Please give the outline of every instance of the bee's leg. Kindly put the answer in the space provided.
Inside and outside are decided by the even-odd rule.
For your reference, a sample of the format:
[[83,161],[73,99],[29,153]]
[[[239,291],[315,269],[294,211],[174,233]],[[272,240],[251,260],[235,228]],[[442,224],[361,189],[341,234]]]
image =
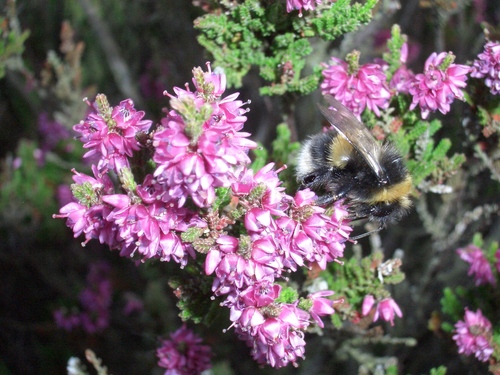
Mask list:
[[379,228],[361,234],[353,237],[350,237],[350,240],[354,240],[355,241],[359,239],[363,238],[373,233],[375,233],[383,229],[383,227],[379,227]]
[[[322,206],[326,206],[330,205],[339,200],[346,198],[351,186],[344,186],[339,190],[338,186],[332,185],[327,188],[325,192],[317,194],[319,198],[316,200],[316,204]],[[332,192],[335,191],[335,193]]]
[[338,200],[336,195],[332,193],[326,193],[319,196],[318,197],[315,203],[316,205],[321,206],[327,206],[333,204],[334,202]]

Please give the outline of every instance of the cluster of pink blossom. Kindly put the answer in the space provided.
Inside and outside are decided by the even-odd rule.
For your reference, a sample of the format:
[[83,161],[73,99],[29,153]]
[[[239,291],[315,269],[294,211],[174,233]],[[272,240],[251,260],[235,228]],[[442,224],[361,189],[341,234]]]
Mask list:
[[[93,177],[74,171],[72,192],[76,200],[65,205],[55,217],[66,218],[76,237],[83,235],[86,243],[94,238],[120,252],[121,256],[136,256],[143,261],[152,258],[179,263],[182,267],[199,252],[206,253],[205,270],[208,276],[214,274],[213,294],[227,296],[224,305],[231,309],[231,320],[236,332],[253,348],[253,355],[260,362],[279,367],[296,362],[304,353],[304,332],[313,320],[322,327],[321,316],[332,314],[334,301],[325,297],[332,295],[332,291],[322,291],[301,299],[285,300],[276,281],[286,272],[296,271],[299,267],[317,265],[322,269],[330,262],[341,257],[351,229],[348,225],[347,212],[340,202],[328,209],[314,206],[316,195],[308,190],[300,191],[293,197],[286,195],[272,163],[255,173],[248,167],[250,160],[246,152],[258,145],[247,138],[250,134],[241,131],[246,120],[244,103],[237,99],[238,93],[222,98],[225,88],[225,75],[213,72],[208,65],[208,73],[199,68],[193,69],[195,90],[175,88],[175,95],[169,95],[172,108],[153,131],[149,120],[143,120],[144,112],[135,109],[131,100],[126,100],[112,108],[104,95],[98,95],[92,111],[84,121],[74,127],[88,151],[84,157],[93,158]],[[148,149],[156,168],[145,175],[141,183],[135,182],[133,157],[141,148]],[[228,191],[233,195],[230,204],[224,209],[214,208],[218,192]],[[164,361],[171,351],[165,349]]]
[[[158,164],[154,174],[159,184],[165,186],[161,200],[174,202],[182,207],[189,196],[198,207],[208,207],[214,202],[216,187],[229,187],[234,180],[236,167],[248,164],[250,160],[247,151],[256,147],[256,143],[246,138],[251,134],[244,132],[240,132],[247,118],[243,115],[246,111],[241,108],[244,103],[236,99],[239,94],[235,93],[223,99],[219,99],[225,89],[225,75],[209,72],[200,77],[200,73],[195,73],[194,83],[197,88],[196,92],[175,88],[176,98],[172,98],[172,104],[177,110],[170,111],[166,117],[162,119],[161,124],[153,136],[153,145],[156,151],[152,159]],[[190,114],[201,114],[203,122],[201,127],[196,124],[200,122]]]
[[359,118],[366,107],[380,117],[380,109],[387,109],[392,96],[402,93],[409,93],[413,99],[409,109],[414,109],[418,104],[424,119],[428,117],[429,113],[438,110],[444,114],[449,112],[451,103],[456,99],[464,100],[464,95],[462,90],[466,85],[466,81],[470,68],[465,65],[452,64],[455,57],[452,53],[433,53],[426,61],[423,73],[415,75],[406,67],[406,61],[408,48],[405,42],[402,46],[400,60],[401,66],[394,74],[388,83],[385,71],[387,64],[383,61],[379,64],[366,64],[359,67],[359,52],[352,53],[346,58],[347,62],[334,57],[323,71],[324,80],[321,85],[322,93],[331,94],[348,108]]
[[489,284],[496,287],[496,279],[492,272],[492,268],[488,260],[485,256],[482,250],[476,246],[471,244],[464,248],[460,248],[456,250],[461,259],[470,264],[470,267],[468,273],[469,276],[473,276],[475,281],[475,285],[477,286],[485,284]]
[[130,168],[129,158],[133,156],[133,152],[140,150],[140,143],[136,140],[136,135],[141,132],[145,133],[149,130],[152,124],[151,120],[142,120],[145,114],[144,111],[137,111],[131,99],[123,100],[118,106],[111,108],[104,95],[100,94],[96,98],[94,106],[88,101],[89,106],[95,108],[85,120],[74,126],[74,130],[81,134],[80,139],[84,144],[83,148],[90,149],[83,157],[98,162],[97,167],[101,174],[106,173],[109,169],[119,171],[123,168]]
[[320,316],[329,315],[335,313],[332,305],[335,301],[323,297],[333,295],[332,291],[324,291],[309,295],[305,302],[283,303],[274,302],[280,295],[281,287],[277,284],[272,285],[268,282],[263,282],[254,285],[243,291],[237,301],[231,307],[231,319],[239,337],[246,342],[248,346],[252,348],[252,356],[258,363],[269,364],[274,367],[279,368],[290,363],[296,366],[297,358],[304,358],[305,348],[304,336],[312,316],[319,325],[323,326]]
[[189,375],[200,374],[211,367],[211,358],[212,354],[209,346],[201,344],[202,340],[184,325],[175,332],[171,334],[169,340],[163,340],[162,344],[157,350],[157,356],[159,359],[158,366],[168,369],[164,375]]
[[477,359],[483,362],[487,361],[494,352],[492,345],[492,324],[482,313],[479,309],[475,312],[470,311],[466,308],[465,312],[464,321],[458,321],[455,325],[455,334],[453,337],[459,349],[459,353],[462,353],[468,355],[474,354]]
[[495,41],[489,41],[485,46],[483,52],[478,55],[477,59],[473,62],[471,76],[475,78],[484,78],[485,84],[490,90],[493,95],[496,95],[500,94],[500,43]]
[[386,76],[383,65],[379,64],[366,64],[359,67],[359,53],[357,51],[347,56],[349,63],[334,57],[331,58],[331,65],[326,65],[326,69],[323,72],[324,80],[321,85],[322,93],[332,95],[341,102],[355,115],[359,118],[362,112],[367,108],[374,112],[378,116],[380,116],[380,109],[387,109],[391,95],[389,89]]
[[401,65],[394,73],[389,83],[389,87],[393,96],[398,93],[408,94],[412,83],[415,77],[412,71],[408,69],[407,64],[409,49],[408,44],[404,43],[401,48],[399,61]]
[[286,5],[288,14],[294,10],[298,10],[299,12],[299,17],[302,17],[302,10],[314,10],[316,6],[316,5],[321,4],[321,0],[287,0],[287,4]]
[[[377,305],[373,318],[373,322],[377,321],[381,317],[384,321],[390,322],[391,326],[394,325],[394,318],[396,314],[400,318],[402,317],[402,313],[399,307],[395,301],[391,298],[383,298]],[[365,296],[362,305],[362,316],[367,316],[370,312],[375,303],[375,299],[374,296],[369,294]]]
[[305,299],[297,299],[280,303],[281,286],[274,282],[283,272],[294,271],[301,266],[315,264],[325,270],[327,262],[336,260],[343,255],[344,244],[351,230],[344,219],[348,215],[339,202],[332,213],[325,215],[325,210],[314,205],[315,194],[308,190],[300,191],[292,198],[284,194],[272,163],[255,174],[249,170],[244,173],[239,182],[232,186],[233,193],[246,210],[243,222],[248,235],[238,238],[224,236],[219,238],[218,246],[208,252],[205,265],[207,274],[215,273],[217,277],[214,281],[213,290],[216,295],[227,295],[224,305],[230,308],[232,325],[239,336],[252,350],[252,357],[261,364],[267,363],[278,368],[291,363],[296,365],[297,359],[304,356],[304,334],[312,319],[320,326],[324,326],[319,316],[334,314],[333,303],[338,302],[323,297],[331,296],[333,291],[324,291],[312,294]]
[[305,299],[296,299],[292,301],[277,302],[280,298],[281,287],[274,282],[285,272],[296,271],[298,267],[316,264],[325,270],[327,262],[335,261],[343,255],[344,245],[351,230],[346,221],[347,213],[340,203],[336,204],[332,212],[328,213],[324,209],[314,205],[315,194],[308,190],[298,191],[293,198],[285,194],[271,163],[254,174],[251,170],[243,171],[237,182],[231,186],[233,194],[244,209],[243,223],[247,234],[236,237],[224,234],[218,238],[215,246],[208,251],[205,263],[205,273],[216,275],[212,288],[215,295],[228,295],[223,304],[230,308],[232,325],[238,334],[252,349],[252,355],[261,364],[267,363],[278,368],[291,363],[295,365],[298,358],[304,355],[304,332],[313,319],[322,327],[321,316],[334,314],[333,301],[324,297],[332,295],[333,291],[323,291],[310,295]]
[[[130,256],[138,253],[144,260],[155,257],[167,261],[172,259],[184,266],[190,257],[196,255],[190,244],[182,242],[179,234],[192,226],[204,226],[205,222],[194,212],[184,207],[186,201],[189,197],[196,206],[207,207],[213,203],[216,187],[228,187],[235,178],[234,172],[250,161],[247,155],[248,149],[256,147],[255,143],[245,138],[250,134],[239,131],[246,119],[242,101],[236,100],[238,93],[220,100],[225,88],[225,76],[210,71],[206,73],[197,67],[194,71],[196,92],[176,88],[177,97],[172,97],[172,102],[179,109],[170,111],[152,136],[145,133],[151,126],[151,121],[143,120],[144,111],[136,111],[131,100],[125,100],[116,107],[110,107],[104,95],[98,95],[93,112],[88,115],[87,119],[73,128],[79,132],[85,148],[90,149],[84,156],[97,158],[97,166],[93,165],[94,178],[75,171],[73,193],[78,200],[65,205],[55,217],[65,218],[77,237],[83,233],[87,242],[94,238],[114,249],[119,249],[122,256]],[[130,168],[130,159],[134,152],[146,146],[139,141],[150,136],[150,143],[155,149],[153,159],[157,164],[154,174],[147,174],[141,184],[136,184]],[[112,180],[109,175],[112,171],[117,176],[126,192],[116,194]]]
[[66,330],[70,331],[80,327],[88,333],[100,332],[109,326],[109,309],[111,304],[112,288],[109,276],[109,268],[107,264],[101,263],[91,265],[87,280],[87,285],[79,294],[80,309],[76,307],[69,310],[61,307],[53,312],[53,316],[57,326]]
[[466,85],[467,75],[471,69],[467,66],[453,63],[455,56],[451,53],[447,53],[443,52],[439,54],[432,53],[426,61],[423,73],[416,75],[410,87],[409,92],[413,97],[412,103],[409,109],[413,109],[419,104],[422,114],[422,118],[427,118],[430,112],[438,110],[444,114],[450,111],[450,105],[455,99],[464,100],[464,95],[462,90]]

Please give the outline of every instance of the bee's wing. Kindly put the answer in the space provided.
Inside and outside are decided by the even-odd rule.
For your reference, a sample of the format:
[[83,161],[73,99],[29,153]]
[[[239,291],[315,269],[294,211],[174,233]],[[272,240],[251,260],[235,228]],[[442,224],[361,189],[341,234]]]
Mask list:
[[374,172],[382,184],[387,183],[387,177],[385,171],[379,162],[380,146],[375,140],[373,136],[365,126],[341,103],[332,96],[327,94],[318,105],[321,112],[339,134],[343,136],[366,161]]

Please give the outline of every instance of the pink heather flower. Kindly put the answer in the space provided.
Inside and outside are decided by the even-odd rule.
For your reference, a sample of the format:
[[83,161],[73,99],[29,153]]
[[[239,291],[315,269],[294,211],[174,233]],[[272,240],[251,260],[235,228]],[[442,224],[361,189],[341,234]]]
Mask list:
[[150,205],[132,204],[130,199],[126,194],[105,195],[102,200],[115,208],[105,219],[113,224],[116,229],[116,235],[122,250],[122,255],[133,255],[136,251],[142,255],[144,259],[156,257],[163,261],[168,261],[172,259],[183,267],[187,264],[189,256],[195,258],[195,253],[191,246],[182,242],[177,232],[182,222],[189,222],[191,214],[185,208],[178,208],[174,205],[169,206],[160,202],[156,202]]
[[144,116],[145,112],[136,110],[131,99],[123,100],[118,106],[110,108],[104,95],[98,95],[93,108],[105,106],[106,109],[95,110],[88,115],[86,119],[73,127],[75,131],[81,134],[80,140],[85,143],[83,147],[90,150],[83,156],[86,158],[98,158],[97,168],[101,173],[105,173],[109,169],[117,171],[124,167],[129,167],[129,163],[127,158],[133,156],[133,152],[140,149],[140,145],[136,138],[137,132],[147,132],[153,123],[149,120],[141,120]]
[[218,247],[211,249],[207,255],[205,262],[205,271],[207,275],[211,274],[215,271],[216,277],[211,290],[217,295],[226,294],[233,290],[235,287],[239,289],[251,284],[246,271],[248,266],[247,260],[238,254],[239,242],[237,238],[226,235],[218,237],[217,241]]
[[373,320],[374,322],[378,320],[379,316],[384,320],[388,322],[393,326],[394,324],[394,318],[396,314],[400,318],[402,317],[402,313],[399,307],[395,301],[391,298],[386,298],[378,303]]
[[[279,254],[278,249],[278,245],[273,236],[263,236],[265,237],[257,238],[251,242],[250,251],[243,255],[248,258],[247,274],[255,281],[268,280],[273,280],[276,278],[281,276],[284,266],[282,262],[282,258]],[[244,249],[239,250],[244,253]]]
[[258,363],[271,365],[273,367],[279,368],[291,363],[295,365],[299,357],[304,358],[305,349],[304,332],[310,323],[309,314],[305,311],[300,309],[294,304],[275,304],[273,303],[258,309],[252,306],[241,306],[235,305],[232,307],[231,318],[236,331],[242,340],[246,341],[247,345],[252,348],[252,356]]
[[63,206],[73,201],[73,196],[71,190],[69,186],[65,184],[60,184],[59,186],[58,184],[56,191],[56,195],[58,202],[60,206]]
[[485,0],[473,0],[473,7],[475,15],[475,20],[477,24],[479,24],[486,20],[487,5],[487,1]]
[[161,347],[158,348],[156,353],[159,360],[157,365],[167,370],[164,375],[198,375],[211,367],[211,359],[212,355],[210,346],[200,344],[202,340],[184,325],[175,332],[171,334],[169,339],[163,341]]
[[122,310],[124,315],[128,316],[142,311],[144,310],[144,304],[142,300],[138,296],[131,292],[125,292],[124,296],[125,300],[125,305]]
[[427,118],[430,112],[438,110],[445,115],[450,109],[450,105],[454,99],[464,100],[464,95],[462,90],[466,85],[467,75],[471,69],[465,65],[452,64],[454,58],[453,54],[444,52],[437,54],[435,52],[430,55],[425,64],[424,73],[416,75],[410,87],[409,92],[413,97],[410,109],[414,109],[418,105],[420,106],[423,120]]
[[113,184],[107,175],[100,175],[95,166],[92,167],[95,178],[86,175],[73,170],[75,183],[71,188],[78,189],[85,189],[87,202],[70,202],[61,208],[58,215],[53,215],[53,218],[67,218],[66,225],[72,229],[76,238],[83,234],[85,235],[84,245],[92,239],[98,239],[101,243],[109,245],[112,248],[116,246],[116,242],[114,230],[106,218],[111,211],[111,207],[103,203],[101,199],[102,195],[113,193]]
[[473,276],[475,281],[475,285],[477,286],[489,283],[493,286],[496,286],[496,280],[492,272],[491,266],[481,249],[472,244],[464,248],[460,248],[456,250],[461,259],[470,264],[470,267],[468,272],[468,276]]
[[471,71],[471,76],[475,78],[485,78],[485,83],[487,87],[489,87],[492,94],[497,96],[500,92],[500,43],[491,41],[486,44],[482,53],[478,55],[476,60],[473,63]]
[[[276,171],[273,168],[275,163],[269,163],[261,169],[255,174],[251,169],[242,169],[237,179],[231,186],[233,194],[239,198],[249,208],[248,217],[245,217],[245,224],[248,230],[255,232],[259,232],[271,224],[270,215],[279,216],[285,216],[285,211],[288,207],[290,197],[284,193],[285,188],[280,186],[281,182],[278,177],[278,173],[283,169]],[[273,231],[272,228],[267,228],[267,231]],[[258,197],[253,197],[254,194],[258,194]]]
[[212,289],[216,295],[228,294],[236,288],[240,290],[255,283],[266,281],[273,282],[276,277],[280,276],[283,268],[280,257],[277,252],[276,247],[271,238],[265,237],[252,241],[247,237],[246,241],[242,241],[232,236],[224,235],[218,238],[216,242],[217,246],[213,247],[208,253],[205,262],[205,271],[208,275],[215,272],[217,278],[214,279]]
[[55,323],[58,327],[63,329],[66,331],[71,331],[77,328],[81,325],[81,321],[80,317],[78,313],[70,313],[66,308],[62,307],[53,311],[53,318]]
[[12,168],[15,170],[21,168],[23,162],[22,158],[18,157],[15,157],[12,161]]
[[302,9],[307,10],[314,10],[316,6],[317,5],[321,4],[321,0],[287,0],[287,12],[289,13],[293,11],[294,10],[298,10],[299,12],[299,17],[302,17]]
[[492,324],[487,318],[483,316],[480,309],[475,313],[466,309],[465,312],[464,321],[458,321],[455,325],[455,334],[453,337],[459,349],[459,354],[464,354],[468,356],[474,354],[477,359],[483,362],[486,362],[494,351],[491,344],[492,338]]
[[391,95],[386,82],[386,76],[381,65],[377,64],[367,64],[357,68],[350,68],[346,62],[332,56],[331,62],[322,73],[324,78],[321,84],[321,89],[323,94],[331,94],[349,109],[353,114],[359,118],[362,112],[367,108],[372,111],[378,116],[380,116],[380,109],[387,109]]
[[137,185],[136,189],[136,193],[143,203],[148,204],[153,204],[151,203],[162,201],[162,197],[164,194],[163,186],[155,179],[153,175],[149,174],[145,176],[145,177],[142,183]]
[[496,262],[495,260],[495,265],[497,272],[499,272],[500,274],[500,249],[499,249],[495,252],[495,256]]
[[[161,122],[162,127],[154,134],[153,141],[155,152],[153,159],[158,165],[154,175],[158,182],[164,187],[163,201],[177,201],[180,208],[189,196],[198,207],[208,207],[215,201],[215,187],[229,187],[236,179],[236,173],[239,168],[249,163],[248,150],[257,147],[256,143],[247,139],[250,133],[240,132],[246,119],[242,101],[236,100],[239,93],[220,99],[225,87],[225,75],[210,72],[202,72],[200,68],[193,70],[196,92],[175,88],[176,98],[172,96],[172,102],[178,110],[169,112]],[[178,113],[179,108],[187,113],[204,111],[208,104],[212,110],[210,117],[202,124],[186,123],[182,113]]]
[[325,290],[310,294],[307,298],[313,302],[313,304],[309,312],[312,318],[315,320],[319,327],[323,328],[324,324],[320,317],[334,314],[333,303],[344,301],[342,299],[334,301],[334,300],[323,298],[334,294],[334,292],[329,290]]
[[246,306],[250,306],[259,308],[270,305],[276,299],[279,297],[282,287],[278,284],[274,284],[268,281],[261,281],[263,282],[258,282],[244,290],[239,294],[240,301]]
[[366,295],[364,298],[362,305],[362,316],[365,316],[369,314],[373,306],[374,306],[375,300],[373,295]]
[[293,199],[293,203],[290,209],[289,216],[276,219],[278,230],[276,235],[283,253],[284,258],[283,262],[286,267],[295,270],[306,262],[317,263],[321,269],[325,269],[328,262],[334,261],[343,256],[343,250],[351,228],[347,226],[345,220],[347,216],[337,217],[335,212],[338,204],[334,207],[334,213],[331,217],[324,214],[325,209],[314,205],[317,196],[309,188],[297,192]]
[[38,118],[38,130],[41,137],[41,147],[43,151],[47,151],[55,149],[58,144],[61,140],[69,139],[71,135],[70,130],[55,120],[51,120],[46,112],[42,112]]
[[207,72],[203,72],[201,68],[197,68],[193,69],[193,76],[194,76],[192,80],[198,94],[203,97],[209,102],[212,102],[220,99],[226,88],[226,77],[222,70],[216,68],[216,70],[212,72],[211,68],[211,64],[207,61]]
[[389,88],[393,91],[406,94],[409,93],[409,89],[415,76],[412,71],[408,69],[406,65],[408,54],[408,44],[404,43],[401,49],[400,59],[401,65],[396,71],[393,75],[389,83]]

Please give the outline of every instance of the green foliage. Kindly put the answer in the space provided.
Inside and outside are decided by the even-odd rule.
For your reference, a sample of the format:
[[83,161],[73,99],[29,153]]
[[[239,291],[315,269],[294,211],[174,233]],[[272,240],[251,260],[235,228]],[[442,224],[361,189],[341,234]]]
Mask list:
[[[41,152],[35,143],[23,139],[18,146],[15,159],[7,159],[8,164],[4,165],[3,171],[0,180],[0,218],[4,225],[15,227],[19,230],[35,230],[39,235],[48,234],[54,230],[63,228],[60,224],[51,219],[51,215],[59,209],[54,194],[55,187],[67,172],[64,168],[48,160],[41,166],[35,156]],[[21,163],[16,167],[14,163]]]
[[386,71],[385,71],[388,80],[389,82],[393,75],[396,71],[401,65],[401,49],[403,45],[406,41],[406,36],[401,34],[401,31],[399,25],[393,25],[391,32],[391,38],[387,42],[387,47],[389,52],[383,54],[383,60],[388,63],[388,67]]
[[326,9],[322,10],[318,16],[311,21],[311,27],[315,34],[326,40],[333,40],[337,37],[346,33],[354,31],[359,28],[362,24],[368,23],[371,19],[372,15],[372,11],[379,0],[367,0],[364,4],[356,3],[352,5],[350,0],[338,0]]
[[499,245],[497,241],[494,241],[490,243],[490,245],[485,249],[487,259],[492,263],[494,263],[496,260],[495,255],[497,252],[499,248]]
[[292,303],[298,300],[298,295],[297,290],[291,287],[284,284],[282,284],[282,288],[280,294],[280,296],[274,301],[277,303]]
[[[390,259],[384,262],[384,257],[382,252],[375,252],[369,256],[359,259],[355,257],[346,260],[342,265],[334,262],[329,264],[327,270],[321,274],[327,282],[330,289],[336,291],[336,296],[345,297],[349,305],[353,309],[360,308],[362,301],[366,295],[371,294],[377,299],[380,300],[389,296],[389,292],[385,288],[385,284],[396,284],[404,280],[404,275],[400,270],[401,263],[399,259]],[[350,311],[345,314],[350,315],[354,311]]]
[[280,180],[283,181],[283,185],[290,191],[295,187],[294,168],[296,155],[300,147],[300,142],[291,142],[291,133],[286,122],[278,125],[276,129],[277,133],[276,138],[272,143],[272,148],[270,152],[260,144],[257,149],[251,150],[254,155],[254,159],[251,165],[252,170],[256,172],[268,163],[272,161],[279,167],[285,165],[288,167],[280,172]]
[[484,244],[484,242],[481,233],[475,233],[472,240],[472,244],[480,248],[482,248]]
[[0,16],[0,79],[4,77],[8,68],[15,69],[21,69],[24,65],[21,56],[24,51],[24,44],[30,33],[28,30],[21,32],[21,31],[14,13],[10,15],[12,17],[6,17]]
[[193,268],[187,267],[185,272],[181,276],[171,277],[169,280],[169,285],[174,291],[174,293],[178,300],[177,306],[180,311],[179,316],[184,321],[192,320],[196,324],[202,323],[209,326],[217,317],[220,307],[209,297],[212,295],[211,288],[212,284],[211,279],[200,275],[199,270]]
[[497,329],[496,333],[495,331],[493,335],[493,340],[496,344],[496,345],[500,347],[500,331],[499,333]]
[[398,367],[396,364],[392,364],[394,365],[389,365],[385,370],[385,374],[388,375],[398,375],[399,372]]
[[446,138],[440,140],[436,146],[433,136],[442,126],[441,122],[436,119],[430,122],[419,120],[414,124],[406,134],[402,132],[392,138],[396,140],[395,143],[404,151],[408,150],[413,146],[413,158],[406,163],[414,181],[414,185],[417,186],[424,180],[429,178],[433,184],[441,184],[447,177],[455,172],[465,161],[465,156],[457,153],[448,158],[447,154],[452,145],[451,141]]
[[[476,105],[478,120],[479,124],[483,126],[483,135],[489,136],[487,134],[497,133],[497,135],[500,131],[500,101],[496,96],[487,102],[487,108],[480,105]],[[471,102],[472,106],[475,104]]]
[[459,295],[462,294],[463,296],[463,291],[461,288],[454,292],[451,288],[447,287],[443,291],[443,296],[440,301],[443,313],[449,315],[453,321],[457,321],[461,319],[463,314],[463,308],[462,304],[459,300]]
[[430,374],[431,375],[446,375],[447,369],[445,366],[439,366],[439,367],[431,369]]
[[79,203],[89,208],[99,203],[99,197],[92,184],[88,181],[81,184],[71,184],[71,188],[73,196],[77,199]]
[[451,333],[453,331],[454,327],[454,325],[449,322],[445,321],[441,323],[441,328],[444,332]]
[[296,155],[300,147],[300,142],[291,142],[291,133],[286,123],[282,123],[277,126],[277,134],[276,138],[272,143],[272,147],[271,160],[273,161],[278,165],[287,165],[287,169],[280,172],[280,178],[289,192],[291,192],[295,186],[294,168]]
[[216,193],[216,197],[214,202],[212,206],[212,209],[217,212],[218,211],[223,207],[227,206],[230,202],[232,196],[231,193],[231,189],[229,188],[220,187],[215,189]]
[[263,7],[260,0],[245,0],[241,4],[220,2],[220,11],[199,17],[195,22],[195,27],[201,31],[197,41],[214,56],[214,65],[224,68],[227,78],[228,86],[241,87],[243,78],[253,66],[258,67],[261,77],[270,84],[261,88],[261,95],[280,95],[293,92],[305,95],[317,89],[321,75],[318,69],[308,76],[303,76],[306,58],[313,52],[309,39],[318,36],[326,40],[333,40],[344,33],[356,30],[361,24],[366,23],[371,19],[371,12],[378,0],[369,0],[363,4],[357,3],[351,4],[351,0],[339,0],[324,7],[318,7],[318,12],[306,12],[302,18],[294,12],[287,14],[282,3],[272,3]]
[[335,328],[340,329],[343,325],[343,321],[339,314],[335,314],[331,315],[331,321]]
[[251,165],[251,169],[255,172],[256,172],[266,165],[269,157],[269,154],[266,148],[259,144],[257,148],[250,151],[254,154],[254,159]]
[[291,142],[291,133],[286,123],[283,123],[278,125],[276,129],[277,133],[276,139],[272,143],[272,155],[271,153],[272,160],[279,164],[293,165],[295,153],[299,150],[300,146],[300,142]]
[[189,137],[192,144],[196,144],[196,143],[203,132],[203,123],[208,120],[213,110],[212,106],[206,102],[199,108],[197,107],[193,98],[185,96],[187,97],[175,98],[171,98],[170,103],[171,107],[181,115],[186,125],[186,135]]

